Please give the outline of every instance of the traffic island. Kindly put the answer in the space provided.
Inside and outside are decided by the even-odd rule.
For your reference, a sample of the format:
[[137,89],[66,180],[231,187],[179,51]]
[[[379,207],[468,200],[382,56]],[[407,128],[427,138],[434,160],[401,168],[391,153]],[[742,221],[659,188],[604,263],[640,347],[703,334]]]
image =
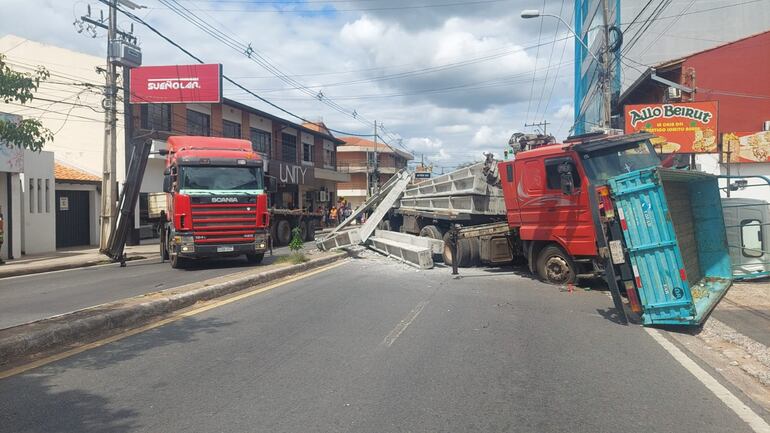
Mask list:
[[262,284],[274,281],[330,264],[348,257],[348,253],[336,251],[327,253],[319,253],[306,262],[298,264],[281,263],[183,286],[112,302],[61,315],[0,330],[0,371],[107,337],[153,322],[175,311],[190,307],[196,303],[224,296]]

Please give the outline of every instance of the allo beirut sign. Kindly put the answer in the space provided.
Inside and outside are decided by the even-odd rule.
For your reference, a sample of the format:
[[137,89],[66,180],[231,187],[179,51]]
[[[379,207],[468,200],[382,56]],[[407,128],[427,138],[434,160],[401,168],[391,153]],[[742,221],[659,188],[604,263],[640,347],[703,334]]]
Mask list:
[[747,163],[770,162],[770,131],[762,131],[760,132],[733,132],[723,134],[722,147],[723,152],[722,159],[723,162],[739,163]]
[[642,131],[650,132],[656,136],[652,141],[653,145],[662,153],[717,153],[717,102],[713,101],[702,102],[663,104],[651,104],[629,105],[625,107],[626,133]]
[[148,103],[219,103],[222,99],[222,72],[220,64],[194,64],[192,65],[148,66],[133,68],[130,73],[130,102],[135,104]]

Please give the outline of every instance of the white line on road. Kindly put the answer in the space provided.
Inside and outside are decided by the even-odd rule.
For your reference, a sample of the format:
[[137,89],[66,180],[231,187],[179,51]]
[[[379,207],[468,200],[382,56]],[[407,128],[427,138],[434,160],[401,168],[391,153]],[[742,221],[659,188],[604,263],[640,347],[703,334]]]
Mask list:
[[770,425],[715,379],[677,347],[663,336],[658,330],[648,328],[644,328],[647,333],[666,350],[686,369],[692,374],[729,408],[734,412],[757,433],[770,433]]
[[[69,272],[87,269],[96,269],[111,266],[117,266],[120,264],[116,262],[109,262],[111,263],[106,263],[88,266],[83,266],[57,270],[34,273],[5,277],[0,277],[0,281],[6,281],[8,280],[47,275],[57,273]],[[159,262],[159,257],[150,257],[148,258],[127,261],[127,264],[136,264],[154,260]]]
[[396,326],[385,338],[382,342],[389,348],[396,340],[417,317],[427,304],[430,301],[426,299],[417,304],[417,306],[413,309],[410,312],[404,319],[399,322]]

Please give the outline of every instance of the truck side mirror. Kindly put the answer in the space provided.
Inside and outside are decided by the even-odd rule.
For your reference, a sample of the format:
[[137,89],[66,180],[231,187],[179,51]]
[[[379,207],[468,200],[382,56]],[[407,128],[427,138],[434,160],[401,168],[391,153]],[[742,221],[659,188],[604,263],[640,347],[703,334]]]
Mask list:
[[172,191],[172,182],[170,172],[169,174],[165,174],[163,180],[163,191],[167,193],[171,193]]
[[276,178],[272,176],[266,175],[265,178],[265,186],[267,191],[271,193],[273,193],[277,192],[277,182]]
[[564,195],[573,195],[575,187],[574,186],[572,167],[569,161],[559,165],[558,171],[560,175],[560,182],[561,190]]

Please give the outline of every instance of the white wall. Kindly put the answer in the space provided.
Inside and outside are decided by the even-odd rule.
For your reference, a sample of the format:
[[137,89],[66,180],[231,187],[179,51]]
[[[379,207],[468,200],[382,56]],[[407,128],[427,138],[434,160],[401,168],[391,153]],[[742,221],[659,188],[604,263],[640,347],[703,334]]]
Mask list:
[[[21,107],[0,102],[0,111],[39,119],[43,125],[56,133],[55,140],[45,145],[45,150],[55,152],[57,159],[76,168],[101,177],[102,169],[102,152],[104,140],[104,116],[101,104],[103,97],[97,92],[82,86],[54,84],[54,82],[86,82],[98,84],[104,84],[104,76],[94,71],[97,66],[104,68],[106,59],[24,39],[11,35],[0,37],[0,52],[7,52],[6,62],[17,71],[30,72],[38,65],[43,66],[53,74],[48,83],[42,82],[38,93],[42,99],[74,101],[83,106],[60,104],[34,99]],[[124,131],[123,112],[121,104],[118,111],[117,132],[118,181],[123,179]],[[64,76],[72,78],[60,78]]]
[[222,112],[222,116],[224,120],[235,122],[235,123],[242,124],[242,115],[240,110],[227,106],[223,106]]
[[[749,198],[759,199],[770,202],[770,185],[760,179],[756,179],[748,178],[749,185],[758,185],[730,192],[730,197]],[[770,177],[770,163],[749,163],[735,164],[729,164],[729,176],[765,176]],[[724,164],[719,164],[718,155],[710,154],[704,154],[700,155],[696,155],[696,163],[699,167],[700,171],[716,175],[728,175],[728,167]],[[720,186],[726,186],[728,181],[720,179]],[[721,194],[724,198],[725,193]]]
[[[40,152],[25,151],[25,170],[24,174],[25,204],[22,217],[23,229],[21,248],[23,254],[35,254],[54,251],[56,238],[55,225],[56,210],[55,205],[54,154],[48,151]],[[32,210],[29,202],[30,196],[29,192],[30,180],[34,183]]]

